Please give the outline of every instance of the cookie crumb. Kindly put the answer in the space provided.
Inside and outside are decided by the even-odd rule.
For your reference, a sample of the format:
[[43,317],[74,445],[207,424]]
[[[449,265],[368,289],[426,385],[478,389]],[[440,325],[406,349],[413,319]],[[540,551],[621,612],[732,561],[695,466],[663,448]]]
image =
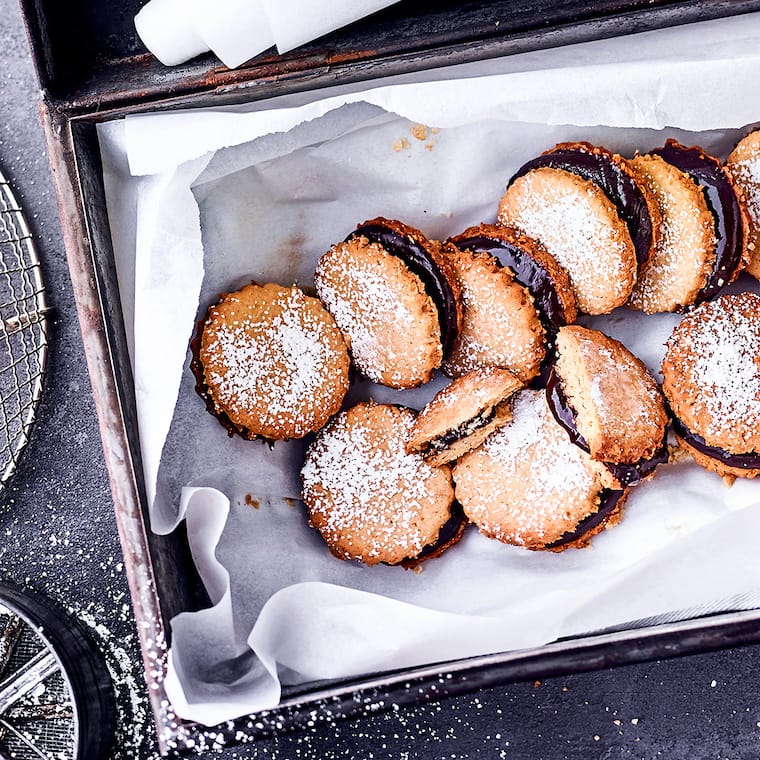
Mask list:
[[406,138],[401,138],[393,142],[392,149],[396,152],[400,152],[404,150],[408,150],[411,146],[409,140]]
[[420,124],[415,124],[411,126],[410,131],[411,135],[418,140],[423,141],[427,139],[428,133],[428,129],[426,125]]

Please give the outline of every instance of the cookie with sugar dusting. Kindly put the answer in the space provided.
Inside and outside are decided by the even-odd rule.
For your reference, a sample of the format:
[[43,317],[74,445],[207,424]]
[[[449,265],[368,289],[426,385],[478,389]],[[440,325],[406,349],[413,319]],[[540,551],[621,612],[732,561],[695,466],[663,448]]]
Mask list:
[[535,550],[547,549],[556,551],[587,545],[592,536],[619,520],[628,489],[620,488],[603,463],[593,460],[590,455],[571,442],[566,432],[554,419],[542,390],[523,390],[515,396],[511,420],[490,435],[481,445],[458,460],[453,469],[456,496],[468,517],[484,535],[507,543]]
[[740,140],[726,160],[725,167],[742,193],[742,199],[747,211],[746,219],[747,225],[745,232],[746,236],[745,244],[748,261],[746,271],[760,281],[760,130],[755,130]]
[[379,218],[364,223],[343,242],[334,246],[321,257],[316,267],[315,284],[319,296],[345,336],[355,366],[367,379],[395,388],[411,388],[428,381],[452,346],[461,324],[461,310],[458,287],[442,250],[442,244],[428,239],[421,232],[398,221]]
[[463,316],[461,330],[442,366],[445,373],[455,378],[478,367],[497,366],[509,369],[526,382],[537,375],[546,353],[546,334],[529,290],[517,281],[511,268],[502,266],[496,258],[487,252],[450,247],[447,257],[461,292]]
[[358,560],[368,565],[384,564],[412,566],[432,556],[436,556],[459,539],[464,528],[462,512],[455,503],[450,468],[430,466],[419,454],[405,452],[405,444],[414,423],[415,412],[403,407],[369,402],[358,404],[334,417],[309,446],[301,473],[304,501],[308,509],[310,524],[319,531],[333,554],[340,559]]
[[419,413],[411,430],[406,446],[406,451],[419,453],[430,463],[437,466],[453,461],[480,444],[492,432],[511,418],[510,398],[524,386],[523,382],[509,370],[493,367],[485,367],[473,370],[455,379],[438,393]]
[[296,285],[289,288],[272,283],[261,285],[254,283],[226,295],[209,308],[194,340],[191,368],[196,378],[196,389],[206,403],[207,409],[219,419],[231,435],[236,433],[247,439],[260,438],[275,440],[299,438],[322,427],[332,415],[338,412],[347,390],[350,361],[344,340],[333,319],[317,298],[306,296]]
[[510,183],[499,204],[498,224],[510,226],[539,241],[567,271],[580,311],[592,315],[608,313],[628,300],[637,276],[637,261],[635,248],[628,227],[620,217],[615,206],[596,183],[565,170],[548,167],[538,167],[518,176]]
[[448,255],[462,294],[463,320],[459,336],[443,365],[444,371],[455,377],[478,367],[497,366],[509,369],[526,382],[543,373],[550,357],[556,331],[560,325],[574,321],[577,315],[575,299],[567,273],[539,243],[515,230],[504,226],[482,224],[469,228],[449,241],[457,248]]
[[663,222],[655,231],[655,253],[649,263],[641,270],[629,302],[630,307],[649,313],[681,311],[696,301],[714,267],[717,243],[714,220],[701,187],[685,172],[656,155],[639,155],[630,160],[630,165],[651,189],[657,201]]
[[624,157],[602,146],[584,142],[565,142],[557,145],[525,163],[511,179],[510,183],[520,176],[538,168],[545,167],[567,171],[592,182],[600,188],[615,207],[621,220],[626,224],[635,250],[639,270],[651,259],[655,249],[655,233],[660,224],[660,212],[656,201],[649,187],[643,183]]
[[656,467],[667,460],[666,432],[668,417],[662,392],[644,364],[621,343],[596,330],[576,325],[561,327],[557,337],[556,360],[546,388],[547,400],[557,422],[566,429],[572,441],[590,454],[593,459],[604,462],[621,485],[634,485],[654,473]]
[[670,336],[662,364],[663,388],[674,417],[673,426],[680,443],[702,466],[723,476],[754,478],[760,474],[760,296],[751,292],[735,295],[723,295],[711,302],[704,303],[685,316]]

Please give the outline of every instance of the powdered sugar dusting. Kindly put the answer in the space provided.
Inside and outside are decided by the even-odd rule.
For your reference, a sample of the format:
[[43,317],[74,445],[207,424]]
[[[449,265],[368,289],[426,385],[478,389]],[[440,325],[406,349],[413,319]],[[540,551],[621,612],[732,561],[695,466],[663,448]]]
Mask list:
[[[419,454],[405,454],[404,446],[414,421],[414,414],[408,410],[376,406],[367,407],[372,412],[393,416],[393,423],[385,426],[387,435],[380,436],[376,425],[368,418],[349,418],[349,413],[343,412],[328,425],[309,448],[302,474],[304,499],[328,543],[343,548],[361,546],[361,552],[354,551],[351,558],[359,559],[378,558],[382,560],[391,552],[400,558],[414,557],[435,538],[442,522],[436,522],[431,533],[429,514],[431,509],[431,479],[446,480],[444,472],[427,464]],[[448,515],[448,504],[444,504],[440,514]]]
[[687,190],[682,184],[679,170],[655,156],[639,157],[632,163],[654,196],[663,219],[657,232],[654,255],[641,273],[630,299],[631,306],[649,313],[673,310],[693,302],[699,290],[706,283],[710,266],[715,258],[716,237],[713,217],[696,186]]
[[[419,282],[413,298],[406,298],[398,280],[390,277],[389,268],[397,266],[392,257],[378,245],[371,245],[375,258],[364,258],[353,255],[349,245],[344,243],[334,247],[320,260],[315,273],[315,283],[319,296],[347,339],[354,363],[369,380],[391,384],[405,384],[411,366],[424,368],[416,382],[423,380],[431,365],[436,367],[441,359],[431,361],[431,344],[440,352],[440,330],[436,310],[418,278],[409,272],[407,287],[413,282]],[[433,341],[415,340],[421,320],[421,304],[428,318],[429,328],[427,332],[433,336]]]
[[266,427],[277,427],[285,421],[296,421],[304,414],[307,418],[301,425],[307,433],[315,399],[323,390],[332,365],[336,363],[335,336],[329,335],[331,324],[308,308],[307,299],[298,288],[292,287],[260,311],[248,309],[238,297],[230,297],[230,303],[239,303],[240,307],[231,319],[215,321],[211,340],[206,345],[206,353],[215,359],[205,376],[218,405],[234,414],[255,412],[257,418]]
[[622,224],[617,228],[599,211],[600,196],[589,187],[583,188],[579,180],[574,182],[547,182],[537,176],[548,170],[535,170],[519,178],[506,193],[519,195],[519,201],[503,206],[499,221],[517,228],[522,232],[541,241],[568,273],[582,309],[588,313],[597,313],[595,305],[601,293],[606,299],[621,294],[627,295],[632,283],[631,274],[634,259],[633,246]]
[[746,205],[754,227],[760,227],[760,150],[747,159],[738,162],[732,166],[732,172],[745,194]]
[[760,325],[757,316],[760,306],[760,297],[747,293],[738,296],[725,296],[713,302],[704,304],[682,322],[682,328],[676,332],[680,353],[691,357],[691,362],[686,368],[686,382],[700,390],[694,400],[695,413],[705,419],[704,436],[740,436],[746,440],[757,435],[760,425]]
[[[479,452],[475,452],[470,461],[479,461],[480,468],[468,474],[487,477],[488,494],[483,494],[484,502],[475,504],[468,499],[464,500],[465,511],[485,533],[505,542],[530,545],[538,540],[552,541],[573,528],[586,514],[591,513],[601,486],[594,465],[586,453],[572,443],[563,429],[554,421],[542,391],[524,390],[515,398],[512,420],[489,436]],[[460,498],[460,471],[458,467],[454,472]]]

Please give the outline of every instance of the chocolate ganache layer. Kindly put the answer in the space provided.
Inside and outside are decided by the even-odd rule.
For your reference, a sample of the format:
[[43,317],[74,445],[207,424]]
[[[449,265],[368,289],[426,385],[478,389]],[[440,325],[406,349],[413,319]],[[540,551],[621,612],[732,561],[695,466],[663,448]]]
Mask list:
[[513,271],[516,281],[527,289],[533,298],[541,324],[546,334],[547,350],[537,378],[530,384],[534,387],[542,387],[546,381],[552,359],[554,342],[559,328],[566,324],[565,311],[550,274],[536,259],[514,242],[494,235],[482,234],[471,235],[466,232],[449,240],[458,248],[479,252],[486,252],[492,255],[500,266],[507,266]]
[[525,163],[508,182],[508,187],[519,177],[534,169],[546,167],[564,170],[597,184],[615,206],[621,219],[625,222],[634,245],[639,267],[651,256],[653,237],[652,222],[646,200],[643,193],[632,176],[622,168],[622,159],[615,160],[614,155],[605,149],[585,143],[560,144],[559,146]]
[[471,435],[486,426],[493,421],[496,415],[496,405],[484,409],[478,414],[455,427],[448,430],[441,435],[430,440],[425,446],[423,451],[423,455],[435,453],[436,454],[449,449],[455,443]]
[[358,228],[346,238],[347,241],[355,237],[361,236],[373,243],[379,244],[389,253],[403,260],[411,271],[421,280],[426,292],[432,299],[437,309],[444,357],[450,352],[457,337],[458,325],[456,299],[451,284],[426,248],[412,238],[380,223],[372,223]]
[[704,438],[693,432],[679,419],[673,416],[673,427],[675,434],[696,450],[703,454],[719,461],[728,466],[743,469],[760,469],[760,453],[754,452],[735,454],[724,449],[707,444]]
[[557,548],[576,541],[595,528],[604,523],[615,509],[625,493],[625,490],[619,490],[603,489],[600,493],[600,502],[598,510],[584,518],[578,523],[574,530],[567,532],[557,540],[547,545],[549,549]]
[[724,285],[731,281],[742,262],[743,234],[741,210],[733,187],[719,161],[706,153],[700,147],[687,147],[670,138],[663,147],[655,149],[651,152],[690,176],[695,183],[701,187],[715,221],[716,244],[716,260],[706,283],[700,291],[695,302],[700,303],[716,296]]
[[[576,419],[576,412],[569,403],[558,375],[552,371],[547,382],[546,389],[547,401],[555,419],[569,434],[571,441],[590,454],[590,447],[578,429]],[[653,473],[657,466],[668,462],[668,453],[666,439],[651,458],[643,459],[631,464],[622,463],[602,462],[622,486],[634,486]]]
[[425,546],[418,556],[401,561],[401,565],[408,568],[416,566],[423,560],[438,556],[460,539],[467,523],[462,506],[455,500],[451,506],[450,518],[441,526],[436,541]]

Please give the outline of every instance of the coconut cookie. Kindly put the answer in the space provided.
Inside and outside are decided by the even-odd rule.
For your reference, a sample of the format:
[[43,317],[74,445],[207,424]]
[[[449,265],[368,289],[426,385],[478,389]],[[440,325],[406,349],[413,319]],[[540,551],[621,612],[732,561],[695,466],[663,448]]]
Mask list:
[[207,407],[232,434],[236,433],[247,439],[259,437],[271,440],[299,438],[322,427],[330,416],[338,412],[348,387],[349,356],[344,340],[333,319],[317,298],[307,296],[296,286],[288,288],[273,284],[252,284],[227,295],[209,309],[193,342],[193,358],[191,366],[196,378],[196,389],[205,401]]
[[662,366],[663,388],[674,416],[674,429],[680,442],[699,464],[720,475],[753,478],[760,474],[760,297],[750,292],[737,295],[724,295],[700,306],[686,316],[675,329],[668,340]]
[[472,371],[455,379],[443,389],[421,410],[412,428],[406,446],[406,451],[419,453],[430,463],[437,466],[451,462],[482,443],[488,435],[511,418],[511,397],[524,386],[523,382],[508,370],[495,367],[484,367]]
[[755,279],[760,279],[760,130],[755,130],[740,140],[728,158],[725,165],[735,184],[741,190],[747,213],[746,246],[748,262],[746,269]]
[[319,259],[315,274],[315,285],[319,296],[345,336],[354,363],[361,373],[370,380],[395,388],[411,388],[428,381],[456,340],[461,319],[458,286],[438,242],[428,240],[421,232],[396,221],[376,219],[363,224],[342,243],[334,246]]
[[526,548],[559,550],[586,545],[594,534],[618,521],[627,490],[619,487],[603,463],[595,461],[582,449],[571,442],[566,432],[554,419],[542,390],[524,390],[515,397],[512,419],[489,436],[483,444],[458,460],[453,471],[456,495],[468,518],[488,537]]
[[622,344],[598,331],[575,325],[560,328],[557,340],[556,361],[546,389],[547,401],[557,422],[566,429],[572,441],[590,454],[593,459],[603,462],[621,485],[634,485],[653,473],[657,465],[668,460],[665,437],[668,417],[663,396],[656,382],[643,363]]
[[499,204],[498,219],[499,224],[516,228],[526,235],[539,241],[568,273],[579,310],[590,315],[608,313],[628,300],[637,276],[636,251],[627,226],[601,188],[593,182],[566,170],[540,166],[517,177],[511,182]]
[[656,230],[656,244],[654,256],[640,272],[629,302],[630,307],[649,313],[680,311],[696,302],[715,266],[717,241],[713,216],[701,187],[686,173],[657,155],[640,155],[630,160],[630,165],[655,196],[662,218],[661,226]]
[[538,242],[508,227],[483,224],[469,228],[450,240],[461,253],[451,255],[451,261],[462,291],[463,323],[459,337],[444,365],[444,370],[455,377],[475,367],[491,365],[509,368],[523,380],[528,381],[540,374],[544,380],[558,326],[575,321],[577,314],[575,299],[568,274]]
[[694,303],[699,303],[714,298],[726,284],[734,281],[746,263],[744,231],[748,224],[747,210],[730,175],[718,160],[697,146],[685,146],[670,138],[663,147],[654,149],[651,154],[658,156],[688,175],[699,187],[705,196],[713,219],[716,241],[714,262],[705,284],[698,293]]
[[450,468],[430,466],[419,454],[408,454],[404,449],[415,419],[414,412],[406,408],[369,402],[359,404],[333,418],[308,448],[302,472],[303,498],[309,513],[310,524],[318,530],[335,556],[342,559],[358,560],[366,564],[413,565],[428,557],[437,555],[460,538],[464,525],[462,514],[455,504]]
[[513,177],[510,182],[534,169],[546,167],[568,171],[596,184],[614,205],[621,220],[625,222],[635,249],[638,267],[645,265],[655,253],[655,233],[660,223],[660,213],[658,205],[649,187],[641,182],[637,173],[633,171],[625,158],[603,147],[584,142],[572,142],[559,144],[523,165]]

